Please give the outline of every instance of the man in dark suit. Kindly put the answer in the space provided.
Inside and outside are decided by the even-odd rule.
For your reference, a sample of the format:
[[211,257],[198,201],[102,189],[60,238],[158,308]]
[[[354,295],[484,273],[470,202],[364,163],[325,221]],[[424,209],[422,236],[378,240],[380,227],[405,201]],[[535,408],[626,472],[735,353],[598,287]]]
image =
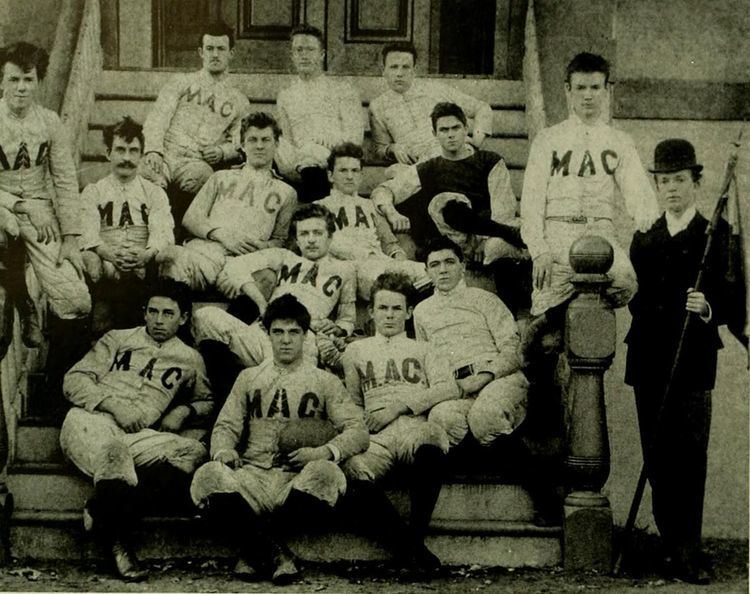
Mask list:
[[[722,323],[723,269],[718,241],[712,251],[700,290],[694,288],[706,241],[707,220],[695,208],[702,166],[697,164],[693,146],[684,139],[669,139],[658,144],[655,150],[653,174],[665,212],[647,232],[635,232],[630,251],[630,257],[637,276],[639,290],[629,305],[633,319],[626,341],[628,348],[625,382],[634,387],[645,464],[652,489],[654,518],[662,538],[668,568],[674,577],[693,583],[707,583],[709,579],[706,560],[700,549],[702,516],[711,412],[711,393],[715,380],[718,349],[722,347],[717,326]],[[660,412],[686,314],[690,319],[681,356],[664,410]],[[727,225],[720,225],[716,233],[727,234]]]

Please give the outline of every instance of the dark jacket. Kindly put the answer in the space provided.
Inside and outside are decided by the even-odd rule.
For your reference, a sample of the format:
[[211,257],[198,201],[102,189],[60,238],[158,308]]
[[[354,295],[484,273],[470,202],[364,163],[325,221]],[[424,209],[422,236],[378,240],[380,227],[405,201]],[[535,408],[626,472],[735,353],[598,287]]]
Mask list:
[[[671,237],[667,228],[666,219],[663,214],[646,233],[636,232],[630,248],[630,257],[638,279],[638,292],[628,305],[634,318],[625,341],[628,345],[625,382],[633,386],[666,387],[686,313],[687,289],[694,286],[705,246],[708,221],[698,212],[686,229]],[[724,284],[723,245],[729,226],[721,220],[701,288],[712,309],[712,319],[706,323],[696,315],[692,315],[676,379],[676,385],[699,390],[713,389],[716,374],[717,352],[722,346],[718,331],[724,311]]]

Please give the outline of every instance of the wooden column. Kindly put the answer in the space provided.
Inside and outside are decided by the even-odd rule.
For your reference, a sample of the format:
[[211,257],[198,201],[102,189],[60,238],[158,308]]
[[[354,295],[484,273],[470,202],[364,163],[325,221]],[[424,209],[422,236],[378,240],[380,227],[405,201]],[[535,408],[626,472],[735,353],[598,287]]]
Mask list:
[[616,332],[614,311],[602,294],[612,281],[607,274],[613,260],[612,246],[599,236],[584,236],[574,243],[570,252],[570,260],[575,273],[573,281],[578,293],[568,307],[565,331],[565,350],[570,370],[567,399],[567,448],[565,462],[566,481],[570,491],[564,503],[564,563],[566,571],[591,570],[610,573],[612,565],[612,514],[609,501],[601,492],[610,471],[610,453],[605,409],[603,377],[614,356]]
[[[2,393],[2,385],[0,381],[0,566],[4,566],[10,563],[11,559],[10,552],[10,519],[13,509],[13,498],[7,487],[7,468],[9,452],[9,445],[8,428],[5,413],[5,405],[4,400],[6,395]],[[14,324],[14,308],[12,300],[4,287],[0,285],[0,362],[5,357],[12,339]],[[5,272],[5,264],[0,260],[0,276]],[[6,244],[0,236],[0,249],[5,249]]]

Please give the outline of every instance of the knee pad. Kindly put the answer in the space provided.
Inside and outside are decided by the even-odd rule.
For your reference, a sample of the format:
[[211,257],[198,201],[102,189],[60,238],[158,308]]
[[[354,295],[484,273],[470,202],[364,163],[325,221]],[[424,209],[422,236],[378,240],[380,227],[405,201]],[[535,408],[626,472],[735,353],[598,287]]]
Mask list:
[[102,481],[122,481],[128,485],[133,487],[137,485],[138,481],[132,457],[128,447],[125,443],[116,439],[110,439],[103,444],[99,454],[94,475],[94,481],[95,485]]

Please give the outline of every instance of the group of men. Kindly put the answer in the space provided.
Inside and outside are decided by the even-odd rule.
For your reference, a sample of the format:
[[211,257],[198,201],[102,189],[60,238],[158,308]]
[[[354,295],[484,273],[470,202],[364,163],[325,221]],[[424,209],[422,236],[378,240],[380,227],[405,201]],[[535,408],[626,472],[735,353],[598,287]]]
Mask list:
[[[83,517],[109,544],[118,575],[131,581],[145,578],[131,547],[133,520],[161,497],[172,511],[197,507],[240,552],[235,574],[244,578],[271,576],[279,584],[297,578],[298,570],[282,536],[313,517],[326,526],[342,520],[379,540],[406,564],[428,573],[440,564],[423,542],[440,490],[446,457],[453,448],[482,447],[514,433],[525,420],[529,380],[515,315],[496,294],[465,285],[466,263],[481,267],[506,258],[531,261],[531,342],[561,325],[561,313],[573,295],[568,249],[579,236],[595,233],[611,241],[615,254],[608,297],[617,308],[631,301],[634,322],[629,337],[628,380],[635,388],[656,517],[676,574],[685,579],[703,580],[700,526],[710,403],[721,313],[719,274],[698,293],[690,277],[705,220],[694,210],[700,169],[691,144],[673,139],[657,146],[653,172],[668,213],[659,219],[656,197],[630,137],[609,126],[604,108],[610,67],[599,55],[580,53],[569,63],[565,86],[571,108],[570,118],[541,132],[532,143],[519,210],[502,156],[479,148],[492,131],[491,107],[446,86],[415,80],[416,50],[409,44],[391,44],[383,49],[383,70],[389,89],[369,105],[376,154],[395,163],[369,200],[359,195],[364,164],[362,103],[352,86],[324,75],[324,40],[319,30],[303,24],[291,34],[291,53],[298,78],[278,95],[278,120],[266,113],[251,113],[246,96],[227,79],[234,38],[231,28],[219,24],[207,26],[200,39],[201,71],[177,75],[162,91],[143,126],[126,116],[103,133],[112,172],[78,194],[75,169],[59,117],[34,102],[34,93],[48,66],[45,51],[22,42],[3,49],[0,112],[0,231],[8,253],[26,253],[49,305],[50,357],[65,374],[62,392],[71,404],[59,437],[64,453],[96,485]],[[714,363],[697,384],[686,379],[679,387],[691,397],[674,412],[677,428],[668,446],[655,425],[666,379],[654,372],[665,368],[675,324],[685,310],[697,314],[696,369]],[[129,290],[124,317],[105,319],[103,334],[85,356],[65,345],[85,334],[91,306],[112,297],[113,288],[120,295]],[[28,294],[22,266],[11,266],[4,283],[22,315],[25,343],[39,345],[38,308]],[[410,515],[404,522],[379,487],[380,479],[402,465],[409,465]],[[629,258],[614,236],[614,189],[619,188],[638,227]],[[368,302],[373,335],[361,338],[357,299]],[[663,328],[659,357],[643,355],[654,328]],[[220,295],[228,306],[191,307],[197,295]],[[678,419],[697,415],[704,419],[700,439]],[[496,277],[500,296],[520,280]],[[687,504],[678,518],[670,504],[678,492]],[[660,257],[675,275],[663,276],[653,262]],[[674,459],[681,458],[685,472],[675,472]],[[415,339],[406,336],[412,314]]]

